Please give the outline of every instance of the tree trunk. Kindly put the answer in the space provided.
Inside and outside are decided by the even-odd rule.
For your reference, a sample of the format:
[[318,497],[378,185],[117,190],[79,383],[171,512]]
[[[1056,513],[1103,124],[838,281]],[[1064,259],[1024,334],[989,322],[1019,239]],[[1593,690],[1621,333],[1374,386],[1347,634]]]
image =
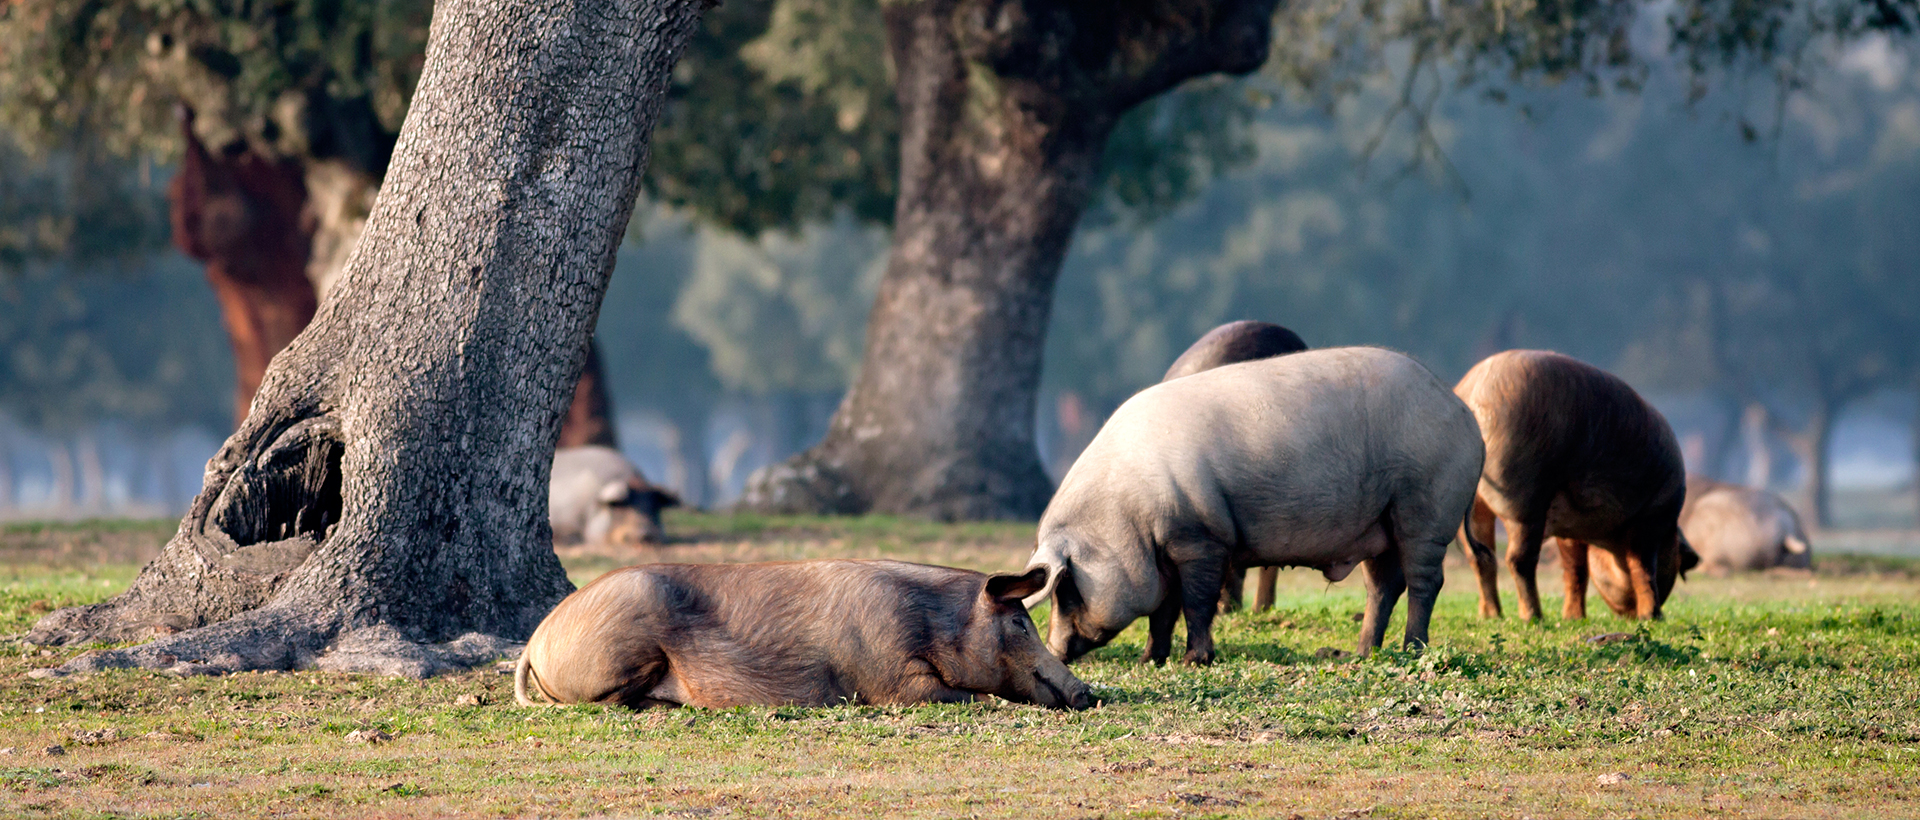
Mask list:
[[902,121],[900,182],[890,260],[869,319],[862,367],[819,446],[751,477],[742,505],[769,512],[898,513],[942,519],[1035,518],[1052,492],[1034,445],[1035,401],[1053,287],[1072,232],[1097,182],[1100,156],[1113,124],[1128,108],[1191,77],[1219,71],[1249,72],[1266,59],[1274,0],[1134,4],[990,3],[979,0],[920,0],[885,4],[884,11]]
[[[211,153],[195,131],[193,111],[183,108],[182,127],[187,151],[168,190],[175,244],[189,256],[204,263],[220,304],[236,367],[236,426],[244,418],[271,359],[304,329],[339,278],[361,236],[380,181],[360,166],[384,169],[391,159],[375,134],[355,161],[339,158],[273,158],[237,141]],[[563,428],[562,443],[616,445],[598,356],[591,356]]]
[[1764,405],[1756,401],[1748,403],[1741,416],[1740,429],[1746,455],[1745,476],[1744,483],[1748,486],[1764,490],[1769,489],[1772,483],[1773,471],[1771,442],[1769,434],[1772,427],[1769,412]]
[[1816,405],[1805,427],[1786,437],[1796,458],[1804,465],[1807,477],[1803,486],[1801,508],[1810,512],[1816,526],[1823,529],[1832,527],[1829,480],[1832,423],[1839,403],[1824,396],[1815,395]]
[[303,218],[307,197],[302,171],[296,161],[268,157],[240,143],[224,146],[219,154],[209,152],[194,130],[192,111],[183,108],[182,125],[185,153],[168,191],[174,243],[183,253],[206,264],[207,275],[220,303],[236,367],[236,424],[246,415],[270,360],[308,325],[318,301],[306,274],[312,238]]
[[64,515],[72,511],[75,499],[75,471],[71,448],[64,442],[49,444],[48,455],[51,474],[51,501],[57,512]]
[[168,636],[138,647],[88,653],[47,674],[132,666],[171,667],[183,672],[310,667],[423,675],[508,653],[571,587],[551,550],[545,506],[551,455],[645,165],[647,143],[673,63],[698,21],[700,0],[444,0],[436,5],[424,71],[380,198],[357,252],[310,328],[274,359],[248,417],[209,464],[204,485],[171,542],[122,595],[106,603],[56,612],[38,623],[27,639],[41,645]]
[[667,412],[665,420],[668,467],[665,478],[668,485],[676,491],[685,505],[694,508],[705,507],[710,495],[709,461],[705,446],[706,415],[683,403],[677,403]]
[[594,445],[617,448],[617,439],[596,342],[589,341],[585,365],[577,382],[562,425],[558,447],[568,447]]

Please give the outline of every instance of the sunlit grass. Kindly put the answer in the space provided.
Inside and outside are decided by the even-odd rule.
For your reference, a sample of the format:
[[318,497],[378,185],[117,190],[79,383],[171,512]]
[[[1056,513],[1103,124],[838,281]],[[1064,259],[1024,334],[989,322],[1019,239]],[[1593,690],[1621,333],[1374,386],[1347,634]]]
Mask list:
[[[82,679],[30,680],[23,673],[71,655],[8,644],[0,657],[0,755],[0,816],[180,815],[581,816],[599,815],[1192,817],[1387,816],[1906,816],[1920,794],[1920,586],[1909,563],[1888,559],[1849,574],[1693,579],[1680,586],[1665,621],[1642,625],[1601,614],[1587,623],[1480,621],[1466,573],[1449,577],[1424,655],[1389,651],[1359,662],[1330,650],[1351,650],[1362,593],[1356,580],[1330,586],[1310,572],[1284,572],[1275,611],[1226,615],[1218,625],[1222,661],[1211,668],[1138,666],[1142,624],[1074,668],[1105,702],[1087,713],[1061,713],[997,703],[917,707],[758,708],[637,713],[602,706],[527,709],[511,706],[510,679],[488,669],[424,681],[303,673],[179,679],[149,672],[115,672]],[[751,559],[815,550],[867,556],[890,544],[928,561],[948,550],[994,570],[1024,559],[1020,525],[988,525],[989,536],[915,540],[938,524],[797,520],[742,526],[734,556]],[[0,628],[18,633],[45,607],[99,599],[130,580],[133,565],[79,568],[0,566]],[[719,531],[719,517],[670,518],[669,531]],[[722,547],[688,540],[658,553],[698,558]],[[396,738],[379,746],[348,742],[355,729],[381,729]],[[1614,631],[1630,637],[1602,645],[1585,639]],[[598,573],[569,559],[578,580]]]

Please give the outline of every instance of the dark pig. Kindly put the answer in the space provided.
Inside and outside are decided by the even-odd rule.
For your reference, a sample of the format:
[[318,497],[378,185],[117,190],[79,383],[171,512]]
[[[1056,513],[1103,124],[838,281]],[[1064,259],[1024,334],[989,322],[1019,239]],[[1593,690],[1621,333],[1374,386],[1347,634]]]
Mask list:
[[518,703],[533,706],[532,689],[555,703],[619,703],[635,709],[656,706],[899,704],[972,701],[984,695],[1055,708],[1087,708],[1091,691],[1046,649],[1020,600],[1043,588],[1046,572],[990,576],[966,570],[890,561],[825,560],[758,564],[656,564],[613,570],[564,599],[534,632],[517,666],[515,686]]
[[[1206,333],[1178,357],[1163,376],[1163,382],[1224,365],[1269,358],[1309,349],[1304,341],[1292,331],[1279,325],[1253,320],[1241,320],[1220,325]],[[1241,608],[1247,567],[1231,563],[1224,575],[1220,608],[1223,613]],[[1264,611],[1272,606],[1278,571],[1276,567],[1261,567],[1256,586],[1255,611]]]
[[662,510],[680,503],[674,494],[649,484],[639,470],[616,450],[599,445],[559,448],[555,454],[549,487],[549,518],[556,543],[604,543],[634,545],[660,542],[664,536],[659,517]]
[[1050,596],[1054,605],[1048,644],[1052,653],[1068,661],[1104,644],[1142,615],[1151,619],[1144,661],[1161,662],[1169,655],[1175,621],[1187,620],[1187,662],[1205,664],[1215,659],[1211,627],[1227,564],[1314,567],[1336,582],[1364,564],[1369,598],[1357,646],[1363,655],[1380,645],[1401,592],[1410,592],[1406,644],[1424,646],[1447,547],[1467,513],[1481,467],[1482,445],[1470,411],[1425,368],[1402,354],[1374,347],[1319,349],[1216,368],[1149,387],[1132,397],[1113,414],[1066,474],[1042,518],[1031,566],[1051,569],[1047,588],[1028,603]]
[[1771,492],[1694,477],[1688,480],[1686,502],[1680,515],[1680,526],[1688,541],[1700,555],[1701,569],[1711,575],[1724,575],[1740,571],[1754,571],[1780,567],[1803,569],[1810,567],[1810,545],[1797,513],[1779,496]]
[[1514,350],[1493,355],[1473,367],[1454,389],[1475,415],[1486,444],[1486,460],[1469,522],[1461,534],[1479,578],[1481,616],[1501,617],[1492,547],[1495,518],[1505,522],[1510,540],[1505,560],[1516,578],[1521,618],[1537,621],[1541,612],[1535,576],[1541,548],[1549,537],[1557,541],[1566,591],[1563,618],[1583,619],[1590,570],[1603,600],[1619,615],[1656,619],[1678,576],[1696,560],[1677,523],[1685,492],[1684,468],[1676,439],[1665,419],[1622,380],[1570,357],[1546,351]]

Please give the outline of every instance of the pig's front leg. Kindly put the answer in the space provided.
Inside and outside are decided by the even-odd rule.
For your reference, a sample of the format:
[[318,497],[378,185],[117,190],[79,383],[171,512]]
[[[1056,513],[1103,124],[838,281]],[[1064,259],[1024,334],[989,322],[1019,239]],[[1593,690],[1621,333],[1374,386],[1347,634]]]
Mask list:
[[1182,611],[1187,623],[1187,650],[1183,659],[1189,664],[1210,665],[1216,656],[1211,630],[1221,589],[1221,579],[1227,568],[1227,551],[1224,546],[1208,541],[1168,545],[1167,556],[1178,568],[1178,585]]

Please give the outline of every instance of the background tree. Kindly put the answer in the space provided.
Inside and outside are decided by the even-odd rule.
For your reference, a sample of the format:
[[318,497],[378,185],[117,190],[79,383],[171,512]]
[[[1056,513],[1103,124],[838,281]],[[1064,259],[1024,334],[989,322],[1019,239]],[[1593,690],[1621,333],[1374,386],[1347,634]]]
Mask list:
[[499,654],[526,635],[570,586],[550,547],[544,500],[551,455],[645,166],[647,141],[675,59],[699,20],[696,0],[446,0],[437,7],[418,98],[402,132],[381,200],[345,273],[308,331],[272,362],[250,415],[210,464],[206,484],[172,541],[123,594],[104,604],[58,611],[40,622],[27,639],[42,643],[133,639],[186,630],[140,647],[87,654],[66,665],[69,671],[133,665],[201,670],[314,667],[421,674]]
[[[203,264],[222,308],[237,379],[234,419],[243,418],[271,358],[305,328],[357,242],[385,172],[419,72],[432,3],[425,0],[390,2],[145,3],[26,0],[0,9],[0,36],[10,47],[0,54],[0,123],[33,147],[57,146],[77,133],[95,137],[120,153],[179,160],[167,193],[174,241],[180,250]],[[562,441],[567,444],[613,443],[598,357],[591,357]]]

